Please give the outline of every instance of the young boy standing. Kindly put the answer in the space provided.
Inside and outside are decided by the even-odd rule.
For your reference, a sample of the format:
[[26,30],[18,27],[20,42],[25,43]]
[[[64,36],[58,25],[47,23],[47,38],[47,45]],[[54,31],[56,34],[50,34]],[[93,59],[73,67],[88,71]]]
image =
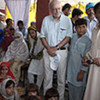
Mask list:
[[81,18],[82,19],[78,19],[75,23],[76,32],[78,33],[73,34],[73,36],[71,42],[71,47],[69,53],[68,67],[67,74],[68,85],[69,93],[69,100],[82,100],[86,84],[86,80],[88,68],[83,66],[81,61],[82,59],[85,55],[90,49],[91,45],[91,41],[86,34],[87,28],[87,21],[85,19]]
[[90,54],[92,59],[93,59],[93,65],[92,63],[89,69],[89,72],[87,84],[85,93],[84,100],[100,100],[100,77],[99,79],[100,75],[100,2],[99,2],[95,5],[94,9],[95,15],[98,21],[98,23],[94,29],[93,28],[92,35],[92,44],[91,49],[86,56],[88,57],[84,57],[83,62],[84,66],[86,62],[89,58],[88,54]]

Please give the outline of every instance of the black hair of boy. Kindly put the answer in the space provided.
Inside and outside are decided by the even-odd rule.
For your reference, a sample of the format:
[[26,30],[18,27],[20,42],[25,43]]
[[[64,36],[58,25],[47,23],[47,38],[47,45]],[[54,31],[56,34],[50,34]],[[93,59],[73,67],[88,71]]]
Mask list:
[[74,8],[72,12],[72,18],[76,16],[76,15],[79,16],[84,13],[79,9],[78,8]]
[[59,94],[57,90],[58,89],[56,89],[53,87],[49,89],[46,91],[45,98],[45,100],[47,100],[52,97],[58,97],[58,100],[59,100]]
[[15,85],[14,81],[12,80],[8,80],[6,84],[5,88],[8,88],[11,84]]
[[66,8],[70,9],[71,7],[72,6],[68,3],[67,3],[63,6],[62,10],[63,12]]
[[38,97],[34,96],[30,96],[25,100],[40,100]]
[[94,10],[95,14],[98,8],[99,10],[100,6],[100,2],[98,2],[94,7]]
[[9,24],[7,23],[12,22],[12,19],[8,18],[7,20],[6,18],[6,23]]
[[17,26],[19,26],[19,24],[25,25],[24,24],[22,20],[20,20],[17,22]]
[[82,25],[86,25],[87,27],[87,20],[83,18],[80,18],[75,21],[75,26]]
[[34,83],[30,83],[27,87],[26,90],[26,94],[28,94],[30,92],[37,92],[37,96],[39,94],[38,89],[38,85]]

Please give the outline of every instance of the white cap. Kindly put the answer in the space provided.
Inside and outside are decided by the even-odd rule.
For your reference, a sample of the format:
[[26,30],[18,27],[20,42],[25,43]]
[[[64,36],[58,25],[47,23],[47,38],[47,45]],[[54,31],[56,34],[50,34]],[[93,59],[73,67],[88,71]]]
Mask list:
[[5,16],[5,14],[1,12],[0,11],[0,15]]
[[55,57],[51,57],[50,55],[50,68],[55,71],[56,71],[59,65],[60,61],[60,55],[58,53]]

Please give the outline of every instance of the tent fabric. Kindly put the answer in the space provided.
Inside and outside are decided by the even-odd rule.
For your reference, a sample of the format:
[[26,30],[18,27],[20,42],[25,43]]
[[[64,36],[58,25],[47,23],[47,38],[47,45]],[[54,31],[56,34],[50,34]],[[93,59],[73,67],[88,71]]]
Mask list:
[[18,20],[22,20],[23,21],[25,26],[27,27],[28,23],[29,19],[28,21],[29,17],[29,12],[31,1],[32,0],[5,0],[5,2],[9,10],[14,21],[14,26],[16,29],[17,23]]

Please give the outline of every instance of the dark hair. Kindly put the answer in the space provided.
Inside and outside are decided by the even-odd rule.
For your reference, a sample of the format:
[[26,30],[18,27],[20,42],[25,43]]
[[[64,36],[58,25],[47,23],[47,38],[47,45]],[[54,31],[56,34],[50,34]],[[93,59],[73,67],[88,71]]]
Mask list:
[[77,15],[78,16],[84,13],[79,9],[78,8],[74,8],[72,12],[72,18],[76,16]]
[[81,25],[85,24],[87,27],[87,20],[83,18],[80,18],[75,21],[75,26]]
[[20,24],[24,25],[24,24],[22,20],[19,20],[17,23],[18,27],[19,25]]
[[68,3],[67,3],[63,6],[62,10],[63,12],[66,8],[70,9],[71,7],[72,6]]
[[28,94],[28,92],[37,92],[37,94],[39,94],[38,91],[38,85],[34,83],[30,83],[27,87],[26,90],[26,94]]
[[12,19],[8,18],[7,20],[6,18],[6,23],[9,24],[7,23],[12,22]]
[[58,97],[59,100],[59,94],[57,90],[58,89],[56,89],[53,87],[49,89],[46,91],[45,98],[45,100],[47,100],[52,97]]
[[98,2],[94,7],[94,11],[96,14],[97,9],[100,8],[100,2]]
[[8,88],[12,83],[15,87],[15,84],[13,80],[8,80],[6,84],[5,88]]
[[27,96],[29,97],[24,100],[39,100],[41,99],[36,96]]

